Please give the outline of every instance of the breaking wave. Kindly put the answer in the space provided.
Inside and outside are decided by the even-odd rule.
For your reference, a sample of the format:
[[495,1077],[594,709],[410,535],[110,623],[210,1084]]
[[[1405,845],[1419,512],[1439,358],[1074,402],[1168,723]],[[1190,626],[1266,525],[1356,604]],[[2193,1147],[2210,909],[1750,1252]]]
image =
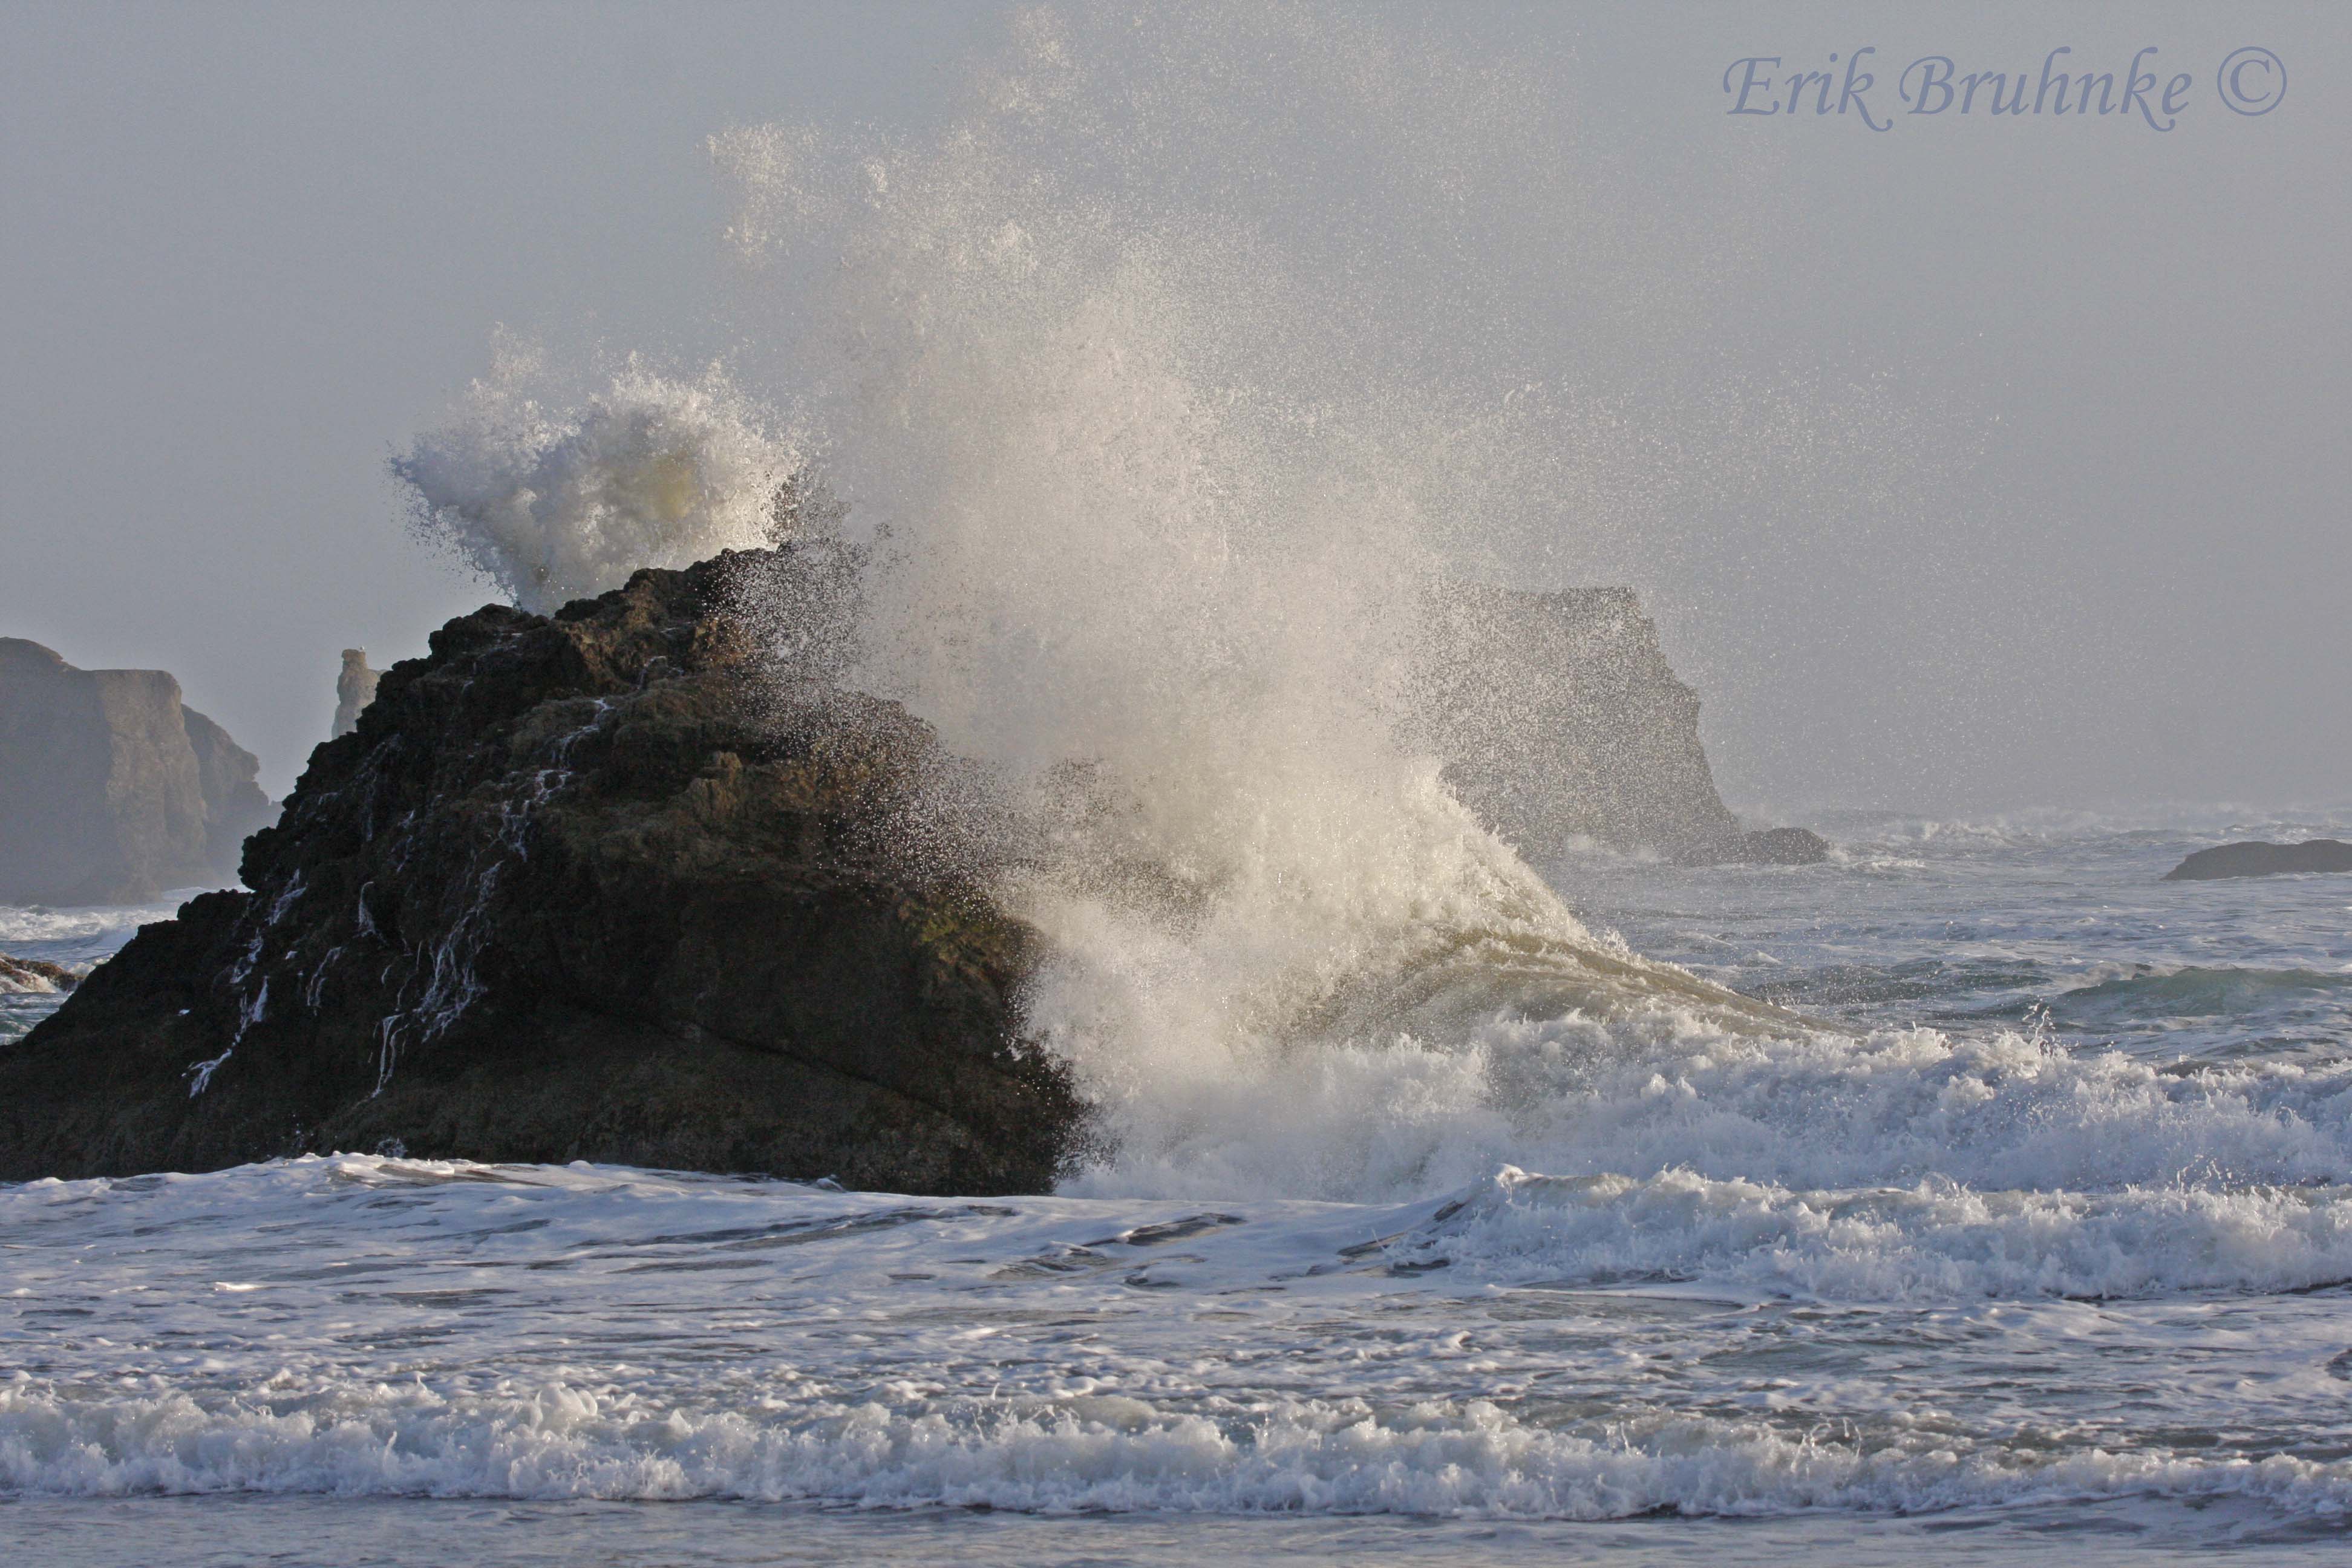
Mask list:
[[1255,1412],[1192,1413],[1119,1395],[1077,1398],[1030,1409],[894,1411],[877,1404],[841,1405],[799,1424],[752,1410],[685,1409],[615,1389],[520,1384],[454,1401],[422,1389],[288,1387],[248,1401],[205,1402],[168,1390],[101,1401],[0,1385],[0,1489],[22,1494],[98,1496],[236,1490],[536,1499],[824,1500],[873,1507],[987,1507],[1041,1511],[1333,1512],[1513,1518],[1618,1519],[1666,1510],[1690,1515],[1762,1516],[1820,1509],[1910,1512],[2010,1502],[2154,1496],[2196,1502],[2245,1498],[2321,1517],[2352,1508],[2352,1462],[2276,1455],[2259,1459],[2080,1453],[2034,1458],[1960,1455],[1932,1440],[1874,1449],[1699,1415],[1648,1417],[1602,1437],[1544,1429],[1486,1401],[1440,1401],[1381,1414],[1354,1400],[1280,1400]]
[[2352,1187],[2125,1187],[2099,1194],[1974,1189],[1942,1177],[1901,1188],[1799,1191],[1749,1180],[1712,1181],[1683,1169],[1648,1177],[1534,1175],[1507,1166],[1391,1249],[1390,1258],[1409,1267],[1461,1267],[1483,1279],[1578,1286],[1624,1286],[1694,1280],[1831,1300],[1883,1302],[2052,1297],[2109,1300],[2200,1291],[2296,1292],[2352,1283]]
[[1374,1197],[1475,1174],[1510,1111],[1498,1017],[1633,1022],[1668,1010],[1701,1029],[1797,1030],[1801,1023],[1595,934],[1446,792],[1434,760],[1408,742],[1408,678],[1430,584],[1457,565],[1461,537],[1567,494],[1539,397],[1472,391],[1418,355],[1427,326],[1368,300],[1360,321],[1333,300],[1333,271],[1379,241],[1278,172],[1294,202],[1268,198],[1258,134],[1232,108],[1257,92],[1304,117],[1390,116],[1392,212],[1423,222],[1454,209],[1449,138],[1505,123],[1525,83],[1470,78],[1348,23],[1320,35],[1292,12],[1262,21],[1233,10],[1219,21],[1273,52],[1271,68],[1239,42],[1210,64],[1105,14],[1032,16],[961,121],[919,146],[754,126],[713,140],[738,197],[737,241],[778,280],[777,321],[823,393],[803,404],[853,534],[868,551],[857,680],[932,722],[951,750],[986,764],[1036,829],[998,893],[1045,936],[1050,955],[1024,999],[1028,1026],[1089,1090],[1112,1153],[1097,1183]]
[[[1217,1210],[1103,1199],[921,1200],[613,1168],[506,1166],[342,1155],[212,1173],[0,1188],[26,1333],[49,1336],[40,1356],[0,1382],[0,1494],[89,1496],[251,1491],[435,1497],[814,1500],[872,1506],[1571,1518],[1929,1510],[2059,1499],[2250,1500],[2300,1517],[2340,1517],[2352,1500],[2341,1442],[2341,1338],[2326,1315],[2275,1315],[2260,1332],[2225,1332],[2196,1292],[2302,1289],[2352,1270],[2352,1197],[2346,1187],[1980,1194],[1948,1183],[1827,1193],[1693,1174],[1549,1178],[1507,1169],[1445,1198],[1382,1210],[1272,1200]],[[2021,1436],[2009,1403],[2025,1355],[2069,1360],[2080,1405]],[[1905,1345],[1983,1357],[1989,1383],[1888,1352]],[[2190,1422],[2228,1435],[2184,1442]]]
[[[541,395],[545,373],[515,353],[396,464],[425,530],[530,609],[778,531],[777,487],[807,465],[847,509],[842,527],[862,567],[852,680],[905,704],[992,777],[1027,832],[995,890],[1045,936],[1050,954],[1024,1001],[1030,1033],[1069,1064],[1097,1106],[1114,1171],[1370,1195],[1478,1174],[1495,1140],[1376,1150],[1381,1130],[1425,1107],[1428,1125],[1508,1121],[1515,1077],[1498,1020],[1686,1020],[1696,1030],[1801,1031],[1802,1021],[1635,953],[1576,920],[1558,894],[1455,802],[1408,733],[1408,666],[1426,650],[1426,591],[1502,537],[1594,535],[1609,526],[1589,474],[1562,454],[1617,416],[1444,348],[1461,323],[1364,263],[1400,254],[1394,224],[1413,228],[1418,266],[1442,259],[1461,210],[1464,138],[1509,154],[1546,107],[1532,78],[1469,67],[1335,14],[1223,8],[1215,58],[1199,56],[1195,19],[1136,26],[1108,10],[1027,14],[944,132],[920,142],[791,126],[739,126],[711,139],[751,300],[747,337],[782,356],[772,413],[718,372],[683,382],[632,363],[567,409]],[[1270,171],[1247,102],[1332,134],[1381,116],[1381,221],[1323,199],[1313,168]],[[1269,1140],[1253,1104],[1285,1096],[1316,1130]]]

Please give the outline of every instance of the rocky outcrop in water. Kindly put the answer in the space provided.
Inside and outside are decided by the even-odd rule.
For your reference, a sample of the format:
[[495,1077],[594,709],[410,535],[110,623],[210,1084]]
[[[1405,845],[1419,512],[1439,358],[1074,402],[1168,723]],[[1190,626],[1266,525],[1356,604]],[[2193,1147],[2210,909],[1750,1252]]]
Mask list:
[[1829,859],[1830,843],[1808,829],[1785,826],[1744,833],[1736,842],[1704,855],[1694,863],[1722,863],[1792,866],[1818,864]]
[[135,902],[153,898],[165,888],[234,879],[238,846],[270,816],[271,805],[257,784],[258,763],[215,722],[184,705],[178,682],[162,670],[80,670],[47,647],[23,639],[0,638],[0,901],[71,903]]
[[44,994],[71,992],[82,978],[82,972],[46,961],[16,958],[0,952],[0,994]]
[[206,894],[140,934],[18,1046],[0,1052],[0,1180],[215,1167],[309,1150],[402,1148],[412,1155],[525,1162],[599,1161],[814,1178],[911,1192],[980,1194],[1047,1188],[1078,1124],[1077,1101],[1059,1071],[1016,1037],[1013,999],[1031,964],[1035,938],[977,890],[964,827],[927,803],[958,797],[957,764],[897,705],[814,685],[768,662],[732,607],[805,602],[824,574],[811,556],[768,551],[635,575],[625,588],[543,617],[494,605],[443,626],[425,658],[394,665],[352,733],[319,746],[278,823],[247,843],[242,891]]
[[2317,872],[2352,872],[2352,844],[2332,839],[2316,839],[2295,844],[2247,841],[2211,847],[2190,854],[2162,879],[2168,880],[2197,880]]
[[1525,854],[1546,859],[1585,839],[1622,849],[1650,849],[1687,863],[1810,864],[1827,858],[1827,843],[1802,828],[1748,832],[1718,795],[1698,731],[1699,696],[1667,666],[1654,626],[1630,588],[1592,588],[1539,594],[1457,582],[1433,595],[1411,700],[1414,739],[1444,760],[1444,775],[1459,799]]
[[341,661],[336,684],[337,704],[330,738],[339,738],[355,731],[360,714],[374,698],[383,673],[369,667],[364,648],[348,648],[341,650]]

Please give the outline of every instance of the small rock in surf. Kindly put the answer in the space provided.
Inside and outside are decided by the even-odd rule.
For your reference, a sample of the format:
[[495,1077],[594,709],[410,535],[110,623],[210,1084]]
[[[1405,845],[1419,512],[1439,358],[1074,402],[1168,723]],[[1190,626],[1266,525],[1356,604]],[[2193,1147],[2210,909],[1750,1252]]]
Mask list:
[[2193,852],[2162,879],[2168,880],[2199,880],[2319,872],[2352,872],[2352,844],[2332,839],[2315,839],[2294,845],[2249,840]]

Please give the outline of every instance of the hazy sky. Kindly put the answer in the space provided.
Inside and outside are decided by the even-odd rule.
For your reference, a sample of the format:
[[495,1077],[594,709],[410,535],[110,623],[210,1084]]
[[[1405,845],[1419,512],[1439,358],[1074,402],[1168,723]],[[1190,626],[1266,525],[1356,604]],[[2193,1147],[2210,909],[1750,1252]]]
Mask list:
[[[1936,811],[2176,799],[2287,803],[2352,798],[2352,454],[2344,437],[2352,316],[2343,288],[2352,198],[2352,9],[2320,5],[1497,7],[1396,16],[1401,37],[1536,75],[1554,106],[1500,168],[1465,172],[1464,261],[1508,325],[1513,369],[1611,401],[1637,436],[1597,465],[1592,524],[1568,540],[1511,539],[1483,569],[1531,583],[1602,576],[1643,589],[1678,668],[1704,691],[1707,741],[1735,805],[1877,804]],[[966,59],[1001,35],[1002,14],[950,6],[42,6],[0,8],[0,634],[36,637],[80,665],[163,667],[265,763],[265,784],[282,795],[331,717],[337,649],[364,644],[380,664],[421,651],[428,629],[485,597],[406,532],[384,462],[487,365],[499,324],[560,344],[698,357],[740,346],[706,135],[739,123],[869,121],[918,134],[946,113]],[[1897,75],[1927,54],[1970,70],[2034,71],[2061,45],[2072,69],[2191,76],[2174,130],[2122,116],[1906,116]],[[1743,56],[1834,72],[1872,46],[1874,132],[1853,115],[1730,116],[1724,75]],[[2232,114],[2217,99],[2216,68],[2248,45],[2284,62],[2286,94],[2267,115]],[[1464,141],[1467,162],[1493,153],[1493,127]]]

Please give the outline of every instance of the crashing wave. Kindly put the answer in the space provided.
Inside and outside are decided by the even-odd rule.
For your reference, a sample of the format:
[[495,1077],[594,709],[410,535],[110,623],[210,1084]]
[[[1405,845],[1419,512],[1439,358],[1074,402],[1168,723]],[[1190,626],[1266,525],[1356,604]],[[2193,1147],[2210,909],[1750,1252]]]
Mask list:
[[790,444],[774,433],[772,416],[714,366],[694,380],[662,375],[632,358],[604,386],[570,407],[551,405],[536,390],[543,376],[533,356],[505,344],[491,375],[470,384],[448,425],[425,434],[392,463],[393,474],[409,489],[418,530],[523,608],[541,613],[618,585],[641,566],[685,566],[729,548],[751,548],[773,542],[776,492],[800,464]]

